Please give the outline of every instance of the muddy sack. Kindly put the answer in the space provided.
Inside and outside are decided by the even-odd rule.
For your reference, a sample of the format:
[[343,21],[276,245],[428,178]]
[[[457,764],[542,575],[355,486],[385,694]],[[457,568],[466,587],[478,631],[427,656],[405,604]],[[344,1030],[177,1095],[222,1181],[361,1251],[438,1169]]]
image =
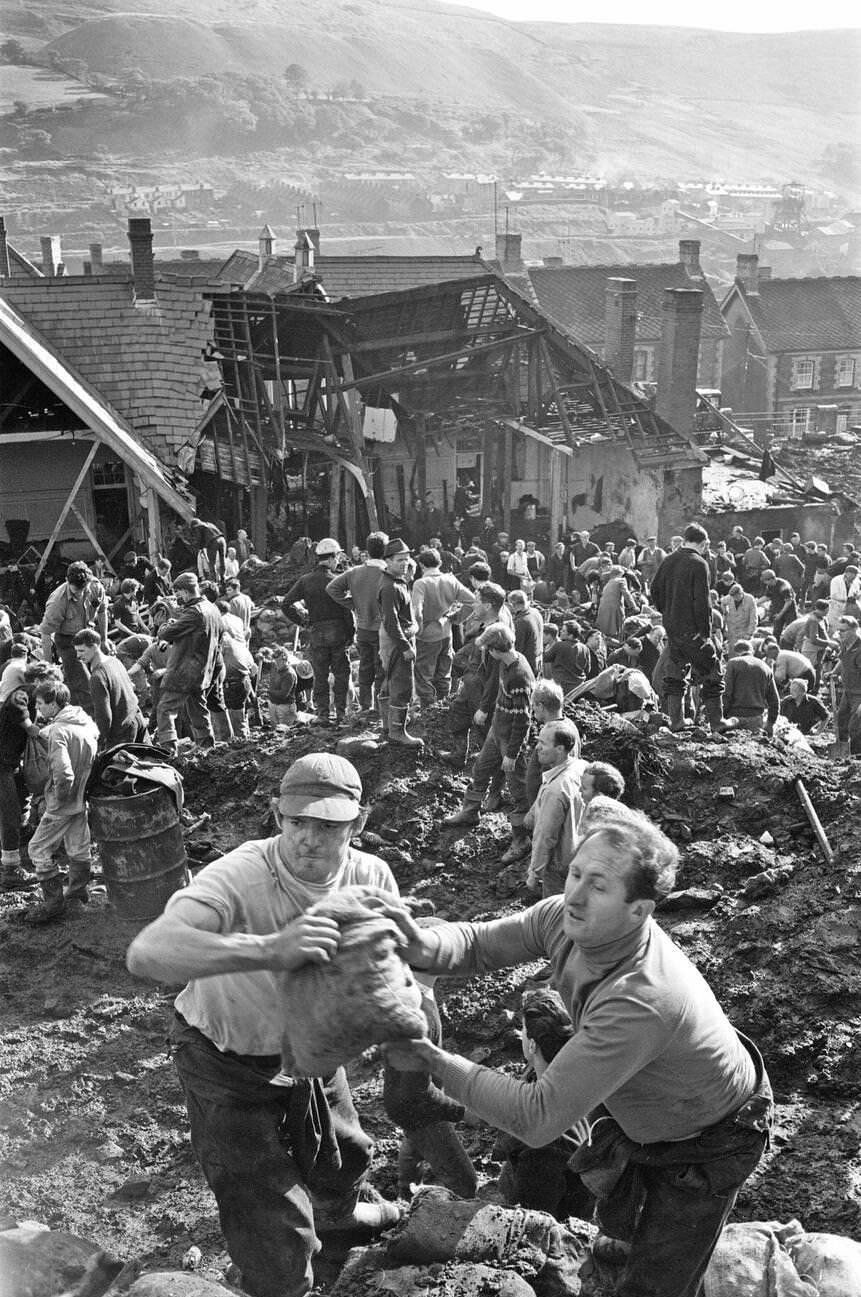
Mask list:
[[730,1224],[724,1229],[704,1277],[704,1297],[861,1297],[861,1245],[839,1236],[824,1234],[807,1235],[797,1220],[784,1224],[773,1222],[754,1222]]
[[543,1297],[563,1292],[570,1297],[580,1292],[578,1273],[585,1252],[573,1235],[547,1213],[518,1207],[507,1207],[481,1200],[461,1200],[441,1186],[430,1186],[416,1193],[407,1217],[390,1235],[386,1246],[388,1256],[393,1262],[430,1265],[454,1261],[462,1264],[482,1262],[512,1270],[530,1282]]
[[339,892],[309,908],[308,913],[334,918],[340,927],[340,943],[332,960],[324,964],[307,964],[280,977],[284,1016],[282,1047],[282,1071],[291,1076],[327,1076],[372,1045],[391,1040],[426,1036],[426,1021],[421,1009],[421,993],[412,973],[398,952],[405,941],[396,924],[366,904],[369,893],[358,887]]
[[355,1249],[331,1292],[331,1297],[411,1297],[525,1297],[536,1297],[536,1290],[517,1273],[482,1264],[458,1264],[436,1265],[431,1269],[414,1266],[389,1266],[384,1248]]

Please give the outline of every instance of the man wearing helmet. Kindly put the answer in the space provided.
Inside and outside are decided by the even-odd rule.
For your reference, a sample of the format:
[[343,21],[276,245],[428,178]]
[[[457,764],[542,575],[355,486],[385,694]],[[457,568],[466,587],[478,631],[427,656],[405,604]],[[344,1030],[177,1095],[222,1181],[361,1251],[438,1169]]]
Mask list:
[[[320,724],[330,724],[329,674],[331,670],[334,680],[334,699],[337,725],[343,723],[346,716],[350,672],[349,647],[355,632],[352,613],[334,601],[325,589],[333,579],[341,549],[338,540],[325,537],[315,545],[316,566],[313,571],[300,577],[285,594],[282,601],[283,610],[291,620],[310,627],[310,657],[314,673],[313,700]],[[304,613],[295,606],[301,603],[304,607]]]

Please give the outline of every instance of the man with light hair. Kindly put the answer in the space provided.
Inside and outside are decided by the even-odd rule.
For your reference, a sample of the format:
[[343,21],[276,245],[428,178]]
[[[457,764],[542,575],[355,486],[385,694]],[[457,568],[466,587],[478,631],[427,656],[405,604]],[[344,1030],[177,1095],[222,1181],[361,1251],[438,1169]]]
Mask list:
[[730,587],[727,595],[721,602],[725,623],[725,643],[731,651],[738,639],[753,639],[757,630],[758,621],[756,600],[753,595],[744,591],[740,583],[734,582]]
[[536,749],[537,758],[542,770],[542,782],[535,802],[528,810],[524,824],[532,835],[527,885],[545,897],[563,893],[569,863],[573,855],[578,826],[583,812],[583,804],[580,792],[581,775],[586,763],[579,758],[580,734],[574,722],[564,719],[546,723],[539,733]]
[[457,1056],[424,1039],[385,1044],[387,1062],[406,1070],[429,1070],[448,1096],[461,1101],[484,1121],[534,1147],[542,1147],[587,1118],[592,1125],[590,1139],[581,1144],[570,1165],[598,1195],[597,1216],[603,1231],[593,1246],[594,1254],[621,1267],[615,1291],[622,1297],[694,1297],[741,1186],[755,1168],[768,1144],[774,1097],[757,1047],[733,1028],[702,975],[652,917],[657,904],[673,890],[678,860],[677,848],[643,816],[628,809],[616,819],[599,823],[581,838],[567,873],[564,893],[497,920],[419,928],[403,906],[396,917],[409,943],[404,953],[411,966],[433,974],[463,976],[549,959],[551,984],[560,992],[575,1031],[540,1078],[527,1082]]

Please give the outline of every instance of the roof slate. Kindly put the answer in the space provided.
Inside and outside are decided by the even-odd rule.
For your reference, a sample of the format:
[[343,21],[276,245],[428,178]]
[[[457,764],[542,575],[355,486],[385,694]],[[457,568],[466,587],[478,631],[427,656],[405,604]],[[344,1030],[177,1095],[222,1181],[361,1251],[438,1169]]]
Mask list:
[[827,350],[861,350],[861,276],[759,280],[759,294],[750,294],[739,286],[768,352]]
[[[158,446],[160,459],[171,467],[176,464],[176,452],[192,435],[202,412],[201,392],[205,386],[204,354],[214,338],[209,306],[199,286],[158,280],[156,302],[134,304],[132,280],[98,276],[54,279],[15,279],[2,282],[2,295],[36,328],[71,367],[107,400],[127,421],[145,446]],[[171,449],[165,456],[162,445]]]
[[[453,256],[336,256],[318,255],[311,273],[318,278],[330,299],[362,297],[456,280],[487,275],[487,264],[473,255]],[[247,289],[270,293],[286,291],[294,286],[294,261],[290,256],[275,256],[268,258],[263,268],[259,269],[257,255],[238,249],[223,265],[218,276],[223,282],[242,284]]]
[[690,277],[683,262],[667,263],[590,266],[537,267],[527,269],[530,285],[542,308],[580,340],[594,349],[602,349],[605,338],[606,286],[608,277],[619,277],[636,280],[637,286],[637,311],[636,340],[642,343],[660,341],[662,329],[663,291],[667,288],[701,288],[705,294],[702,327],[702,339],[715,340],[728,336],[729,331],[722,318],[719,306],[705,277]]

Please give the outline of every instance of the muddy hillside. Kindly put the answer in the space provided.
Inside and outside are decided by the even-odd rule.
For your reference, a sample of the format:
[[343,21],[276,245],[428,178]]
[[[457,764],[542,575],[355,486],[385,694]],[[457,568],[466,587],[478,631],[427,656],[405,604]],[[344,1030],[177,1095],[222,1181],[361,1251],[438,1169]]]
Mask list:
[[[779,1117],[773,1148],[739,1200],[736,1218],[786,1221],[796,1216],[808,1228],[861,1237],[861,961],[861,762],[833,763],[825,752],[797,754],[744,734],[722,745],[644,733],[586,705],[575,710],[588,757],[615,761],[629,780],[629,798],[660,822],[684,852],[678,889],[658,917],[706,976],[737,1026],[759,1041],[775,1085]],[[0,900],[0,972],[3,1051],[0,1068],[0,1228],[27,1218],[80,1235],[147,1270],[178,1268],[190,1247],[200,1248],[199,1272],[215,1280],[231,1279],[213,1202],[191,1154],[180,1091],[164,1046],[173,990],[134,979],[124,969],[123,954],[138,925],[121,919],[98,890],[87,906],[44,930],[29,930],[16,915],[21,899],[7,895]],[[373,809],[362,843],[391,863],[402,890],[427,899],[444,918],[490,917],[530,903],[522,863],[504,871],[497,861],[509,838],[504,814],[487,814],[478,827],[461,836],[440,829],[442,818],[458,806],[465,779],[437,756],[447,742],[445,714],[430,720],[426,752],[419,755],[378,743],[374,731],[350,730],[346,741]],[[268,802],[284,769],[301,753],[337,744],[336,734],[297,724],[284,739],[269,732],[185,763],[186,845],[193,869],[244,840],[273,832]],[[480,979],[437,983],[447,1047],[494,1066],[516,1071],[522,1065],[515,1016],[527,967]],[[396,1197],[396,1134],[382,1112],[379,1060],[373,1050],[354,1063],[351,1077],[363,1122],[378,1141],[373,1183],[387,1197]],[[462,1129],[484,1186],[496,1178],[492,1131],[475,1123]],[[829,864],[816,842],[797,791],[801,778],[836,853]],[[318,1273],[322,1291],[334,1281],[343,1256],[327,1254]]]

